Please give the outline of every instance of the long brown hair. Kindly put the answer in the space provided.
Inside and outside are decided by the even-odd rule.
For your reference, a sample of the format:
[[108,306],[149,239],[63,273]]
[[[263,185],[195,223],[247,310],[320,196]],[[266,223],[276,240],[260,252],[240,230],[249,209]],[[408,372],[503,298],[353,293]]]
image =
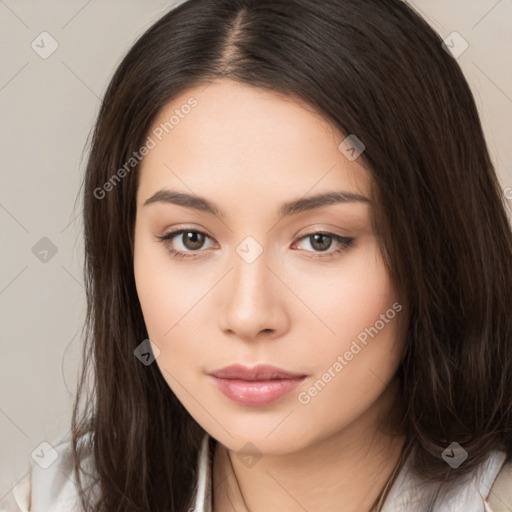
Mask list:
[[[80,477],[79,460],[85,444],[93,456],[99,492],[97,500],[88,499],[79,479],[84,509],[99,512],[165,511],[185,512],[190,504],[196,476],[197,455],[204,432],[172,392],[155,363],[145,367],[134,355],[135,348],[148,337],[136,291],[133,269],[133,246],[138,166],[117,172],[142,146],[154,119],[164,105],[188,89],[223,77],[301,99],[346,134],[355,134],[366,146],[359,160],[372,173],[376,206],[373,221],[391,277],[406,298],[410,315],[404,359],[398,371],[405,411],[404,424],[407,435],[416,445],[414,468],[426,481],[449,482],[473,470],[492,449],[504,450],[512,458],[512,237],[503,197],[488,151],[472,94],[456,60],[442,48],[442,39],[402,0],[188,0],[162,17],[139,38],[117,69],[106,92],[94,130],[83,186],[85,259],[84,271],[87,299],[83,368],[76,398],[72,426],[76,475]],[[451,470],[440,454],[454,440],[468,452],[468,459],[456,470]]]

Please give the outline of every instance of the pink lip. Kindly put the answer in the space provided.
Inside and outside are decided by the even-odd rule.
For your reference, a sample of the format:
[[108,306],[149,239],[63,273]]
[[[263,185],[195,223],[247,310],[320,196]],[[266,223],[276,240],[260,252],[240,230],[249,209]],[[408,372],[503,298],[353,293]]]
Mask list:
[[244,405],[257,406],[267,405],[276,401],[286,394],[290,392],[295,388],[305,379],[306,375],[292,373],[276,367],[267,365],[261,365],[251,368],[245,367],[241,365],[233,365],[210,373],[219,390],[223,392],[227,397],[236,402]]

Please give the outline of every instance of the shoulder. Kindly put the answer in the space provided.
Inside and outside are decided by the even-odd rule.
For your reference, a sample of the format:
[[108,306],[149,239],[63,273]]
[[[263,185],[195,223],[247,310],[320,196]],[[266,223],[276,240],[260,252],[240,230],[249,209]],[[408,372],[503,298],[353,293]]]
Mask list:
[[[29,512],[37,510],[50,510],[54,512],[68,512],[72,510],[77,511],[81,510],[78,491],[74,471],[74,459],[71,442],[71,436],[69,432],[52,446],[46,442],[40,444],[32,454],[27,472],[20,480],[12,483],[11,491],[0,504],[0,512]],[[92,456],[88,453],[86,458],[82,461],[82,466],[89,473],[93,471]],[[88,437],[82,440],[88,441]]]
[[445,512],[512,512],[512,462],[508,461],[505,451],[491,450],[483,461],[470,472],[453,481],[452,485],[444,486],[439,482],[427,480],[415,471],[411,456],[407,461],[390,491],[383,508],[383,512],[408,512],[422,506],[426,506],[425,511],[429,503],[434,502],[440,506],[439,510]]
[[488,495],[487,502],[492,512],[501,512],[512,510],[512,459],[504,463],[493,484]]

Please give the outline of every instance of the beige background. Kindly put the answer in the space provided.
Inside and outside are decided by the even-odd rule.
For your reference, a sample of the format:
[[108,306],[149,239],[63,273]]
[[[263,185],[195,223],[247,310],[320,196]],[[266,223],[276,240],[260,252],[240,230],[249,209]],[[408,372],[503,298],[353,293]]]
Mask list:
[[[76,200],[83,170],[82,151],[100,105],[100,99],[115,68],[134,40],[176,2],[160,0],[86,1],[0,0],[0,107],[2,154],[0,177],[0,223],[3,246],[0,273],[1,340],[0,345],[0,500],[26,471],[30,455],[43,440],[53,444],[68,430],[70,410],[80,354],[80,331],[84,318],[85,302],[82,278],[81,201]],[[512,3],[507,0],[415,0],[410,2],[444,38],[456,31],[468,42],[469,48],[457,58],[474,92],[490,149],[504,188],[512,186],[512,126],[512,33],[511,29]],[[58,43],[58,49],[45,60],[30,46],[44,30]],[[55,255],[50,250],[44,263],[32,252],[34,248],[54,247]],[[50,48],[50,40],[46,39],[45,49]]]

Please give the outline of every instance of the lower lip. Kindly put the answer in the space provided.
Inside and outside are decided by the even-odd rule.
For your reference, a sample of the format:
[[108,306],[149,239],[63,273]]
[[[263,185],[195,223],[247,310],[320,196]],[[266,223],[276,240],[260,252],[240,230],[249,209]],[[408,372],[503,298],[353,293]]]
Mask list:
[[224,379],[213,376],[215,383],[221,392],[233,401],[243,405],[254,406],[263,406],[275,402],[285,395],[289,393],[299,385],[306,378],[304,377],[285,379],[277,379],[262,381],[248,381],[232,379]]

